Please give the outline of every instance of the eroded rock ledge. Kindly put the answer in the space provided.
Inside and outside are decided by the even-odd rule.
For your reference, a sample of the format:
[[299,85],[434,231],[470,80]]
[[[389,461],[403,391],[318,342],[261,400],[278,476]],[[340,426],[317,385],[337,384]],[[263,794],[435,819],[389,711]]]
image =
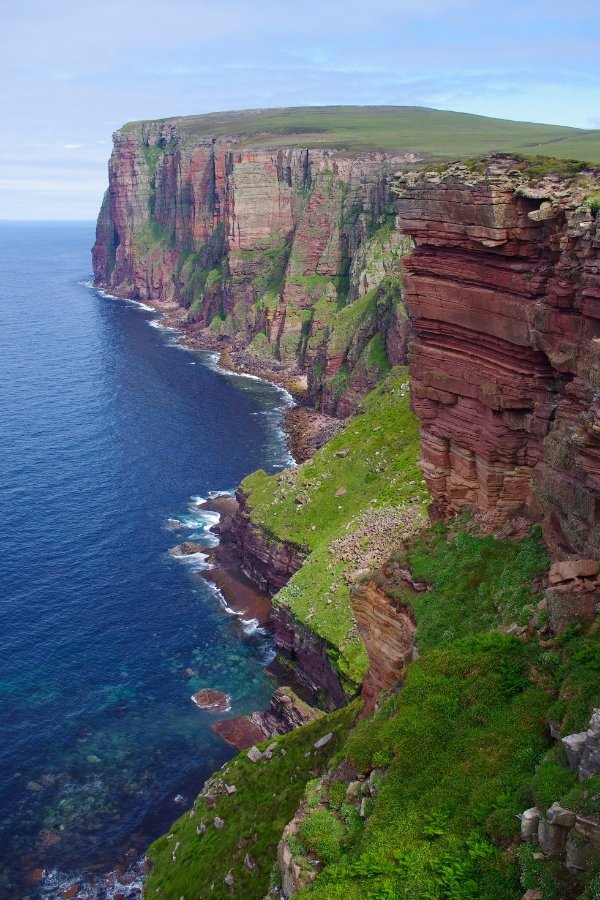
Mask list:
[[568,178],[550,174],[533,183],[520,162],[501,155],[490,160],[481,174],[463,165],[398,178],[400,229],[415,240],[415,253],[406,261],[405,291],[415,333],[410,368],[413,406],[422,423],[422,463],[437,515],[447,516],[469,507],[488,515],[491,524],[498,525],[520,514],[543,521],[546,537],[554,553],[596,556],[600,553],[600,243],[600,220],[595,216],[593,198],[600,182],[600,173],[591,171]]

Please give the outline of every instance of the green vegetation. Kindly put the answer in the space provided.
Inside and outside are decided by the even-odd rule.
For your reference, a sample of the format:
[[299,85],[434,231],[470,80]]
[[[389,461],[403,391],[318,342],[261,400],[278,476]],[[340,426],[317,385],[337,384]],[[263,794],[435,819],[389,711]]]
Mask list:
[[350,602],[350,588],[343,575],[360,566],[360,562],[344,561],[329,549],[333,541],[352,533],[358,526],[361,515],[369,511],[401,508],[406,511],[407,531],[422,523],[427,496],[417,462],[419,439],[418,422],[409,409],[408,385],[406,371],[397,367],[363,402],[363,411],[312,459],[297,468],[269,477],[262,471],[255,472],[242,483],[253,517],[272,539],[293,542],[307,552],[306,562],[276,597],[274,602],[288,605],[296,617],[331,644],[332,660],[342,675],[356,687],[366,670],[367,660],[362,641],[355,635]]
[[[538,528],[521,540],[509,541],[475,533],[473,524],[465,520],[449,526],[438,524],[408,538],[379,572],[371,567],[368,576],[401,603],[413,606],[421,658],[409,666],[401,689],[383,701],[379,709],[355,728],[344,719],[345,742],[336,732],[335,753],[328,767],[302,755],[310,745],[306,728],[282,738],[286,756],[275,753],[266,778],[241,755],[220,774],[225,782],[237,784],[234,796],[223,796],[207,816],[203,799],[174,826],[172,839],[162,838],[150,849],[155,868],[148,887],[165,889],[167,898],[204,892],[204,896],[227,897],[222,880],[231,869],[237,896],[262,899],[279,836],[300,805],[299,829],[287,839],[294,861],[310,882],[297,896],[322,900],[396,900],[515,900],[527,889],[542,888],[544,900],[595,896],[600,874],[595,862],[584,876],[568,872],[560,860],[534,859],[535,847],[519,845],[517,813],[537,803],[543,810],[556,800],[573,810],[597,814],[600,776],[582,784],[568,769],[563,748],[549,737],[549,720],[564,734],[584,728],[600,693],[600,630],[597,625],[573,625],[553,640],[540,642],[535,632],[518,637],[498,632],[498,626],[528,621],[538,610],[538,580],[549,564]],[[330,640],[332,662],[349,677],[359,678],[364,658],[336,627],[349,611],[349,588],[345,585],[344,605],[331,612],[332,578],[343,582],[344,567],[339,561],[340,535],[350,534],[360,516],[343,507],[347,495],[335,496],[341,486],[353,485],[353,511],[386,508],[403,500],[417,511],[425,498],[421,486],[410,485],[414,498],[404,493],[412,480],[415,453],[403,371],[393,369],[384,383],[365,400],[365,410],[309,463],[271,479],[257,472],[243,484],[272,534],[294,539],[310,553],[305,564],[277,599],[290,605],[297,616]],[[407,568],[429,587],[426,592],[408,591],[402,578],[388,574]],[[246,851],[261,858],[260,866],[250,875],[241,862]],[[308,727],[321,734],[330,729],[337,712]],[[211,824],[215,814],[226,820],[220,833]],[[195,835],[199,819],[209,826],[205,834]]]
[[144,144],[143,149],[144,157],[148,166],[150,182],[154,179],[156,172],[158,161],[163,154],[163,150],[159,146],[155,145],[150,146]]
[[167,235],[165,231],[154,219],[150,220],[137,228],[134,236],[134,240],[136,251],[140,256],[147,256],[154,250],[170,243]]
[[[387,777],[382,778],[364,825],[357,829],[348,809],[337,812],[326,806],[327,815],[336,815],[343,834],[328,828],[331,859],[312,886],[299,895],[327,900],[370,897],[442,900],[446,898],[512,900],[520,895],[516,862],[505,850],[517,833],[516,812],[528,803],[527,784],[536,761],[546,748],[544,717],[551,698],[528,677],[532,665],[538,662],[539,650],[512,637],[491,633],[455,641],[451,646],[432,651],[410,667],[403,689],[351,735],[345,749],[347,760],[366,774],[374,768],[388,770]],[[341,859],[335,855],[335,841],[344,851]],[[302,833],[306,851],[312,848]]]
[[192,313],[201,312],[206,298],[220,297],[220,293],[225,276],[226,266],[224,255],[224,225],[219,225],[213,232],[208,241],[200,246],[196,251],[184,250],[180,252],[176,270],[177,279],[182,287],[182,296]]
[[591,195],[588,199],[588,203],[591,213],[595,218],[600,210],[600,194],[596,194]]
[[413,543],[405,559],[415,579],[430,584],[430,590],[416,595],[409,601],[415,612],[418,625],[418,645],[423,651],[471,634],[513,624],[524,625],[536,611],[536,605],[542,596],[535,591],[536,580],[548,570],[549,561],[539,529],[533,529],[529,537],[520,541],[498,540],[491,536],[479,537],[460,530],[449,537],[447,527],[441,523],[422,533]]
[[[371,149],[416,152],[431,158],[460,158],[479,155],[493,151],[531,153],[542,153],[563,159],[575,158],[600,163],[600,131],[505,120],[418,107],[384,106],[324,106],[223,112],[161,120],[175,122],[189,138],[238,134],[241,144],[256,147],[265,146],[336,147],[357,151]],[[140,127],[141,123],[132,122],[124,126],[123,131],[132,131]]]
[[[546,810],[556,800],[569,809],[597,815],[600,792],[600,775],[582,784],[568,768],[564,749],[548,737],[548,720],[564,734],[584,729],[600,694],[600,630],[597,625],[573,625],[546,646],[535,636],[525,640],[493,630],[501,623],[530,614],[536,605],[536,580],[549,563],[537,529],[522,541],[499,540],[437,525],[423,532],[394,562],[430,584],[427,594],[391,594],[412,605],[417,621],[417,642],[424,656],[409,667],[403,688],[351,734],[344,750],[345,760],[367,775],[374,769],[381,773],[374,799],[367,799],[366,820],[356,819],[356,808],[324,778],[319,797],[312,789],[311,806],[320,813],[314,828],[327,846],[320,875],[299,896],[328,900],[372,897],[441,900],[505,900],[520,897],[525,889],[542,888],[544,900],[575,896],[592,897],[600,866],[598,859],[586,875],[569,873],[560,860],[534,859],[535,846],[519,847],[517,812],[534,805]],[[319,851],[300,829],[301,840],[295,850],[300,865],[310,872],[310,857]]]
[[534,180],[541,178],[546,175],[554,174],[569,178],[576,176],[587,168],[587,163],[580,158],[557,157],[548,155],[515,154],[515,160],[513,168],[521,171]]
[[[314,764],[325,767],[332,755],[341,748],[360,706],[355,703],[286,735],[258,745],[261,750],[275,742],[277,746],[271,758],[252,763],[244,752],[235,757],[213,780],[210,792],[217,802],[210,806],[203,795],[199,796],[192,809],[175,822],[169,834],[158,839],[147,852],[154,865],[146,883],[145,895],[152,898],[158,893],[163,900],[179,900],[181,896],[194,897],[200,892],[212,898],[229,898],[231,893],[224,879],[231,871],[238,897],[261,898],[266,894],[279,840],[285,826],[295,813]],[[313,749],[314,741],[332,731],[333,738],[321,752]],[[243,864],[247,853],[256,867],[249,868]],[[215,816],[225,823],[220,831],[214,826]],[[228,794],[224,784],[235,786],[235,793]]]

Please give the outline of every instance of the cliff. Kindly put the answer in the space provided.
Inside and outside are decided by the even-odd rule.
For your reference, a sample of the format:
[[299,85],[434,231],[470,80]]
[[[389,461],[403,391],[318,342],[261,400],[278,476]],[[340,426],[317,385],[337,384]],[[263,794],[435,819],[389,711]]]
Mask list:
[[598,172],[579,165],[562,174],[548,174],[514,158],[500,157],[472,166],[459,165],[398,179],[400,228],[415,241],[415,251],[406,263],[405,291],[415,335],[410,368],[413,409],[421,421],[422,465],[437,515],[447,516],[471,507],[496,526],[522,516],[543,521],[547,541],[555,554],[599,555],[600,551],[600,406],[598,400],[600,348],[600,221],[597,217]]
[[325,411],[347,415],[392,364],[405,361],[407,320],[401,300],[399,277],[401,258],[410,246],[394,229],[395,207],[390,180],[399,165],[416,160],[415,154],[374,151],[350,152],[328,149],[248,147],[238,136],[198,136],[182,121],[139,123],[116,132],[109,167],[109,185],[99,217],[93,256],[95,283],[118,295],[176,305],[186,312],[187,322],[208,345],[241,348],[309,377],[311,398]]

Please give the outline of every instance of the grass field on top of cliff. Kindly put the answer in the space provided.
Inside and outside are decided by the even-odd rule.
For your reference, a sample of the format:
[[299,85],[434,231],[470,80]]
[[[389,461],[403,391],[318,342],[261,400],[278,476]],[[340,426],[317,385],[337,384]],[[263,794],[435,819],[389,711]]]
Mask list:
[[359,683],[367,668],[366,650],[355,632],[350,601],[350,583],[366,566],[377,562],[377,551],[391,539],[394,545],[424,522],[424,511],[428,496],[417,461],[419,449],[419,425],[409,406],[408,378],[405,369],[397,368],[363,401],[361,412],[333,439],[310,460],[298,467],[269,477],[262,471],[252,473],[242,484],[253,520],[261,525],[274,540],[287,540],[305,548],[308,554],[305,563],[274,599],[291,607],[295,616],[328,641],[332,648],[332,657],[339,671],[355,683]]
[[[241,144],[254,147],[328,147],[359,151],[377,150],[414,152],[429,157],[452,158],[498,151],[512,151],[600,162],[600,131],[500,119],[422,107],[386,106],[323,106],[246,110],[210,113],[204,115],[168,118],[160,121],[176,123],[184,134],[192,138],[236,136]],[[142,122],[131,122],[123,127],[123,131],[134,131]]]

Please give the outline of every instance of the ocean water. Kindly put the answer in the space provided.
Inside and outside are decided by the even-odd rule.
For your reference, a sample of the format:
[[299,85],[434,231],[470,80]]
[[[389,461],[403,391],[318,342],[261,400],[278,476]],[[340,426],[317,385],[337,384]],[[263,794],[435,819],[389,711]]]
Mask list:
[[103,896],[102,877],[128,853],[130,862],[187,807],[208,775],[233,754],[210,729],[215,716],[192,705],[191,693],[207,686],[225,691],[231,697],[231,716],[265,706],[275,685],[262,669],[273,653],[268,635],[224,611],[219,593],[201,577],[201,558],[181,563],[166,552],[179,540],[166,522],[171,517],[184,522],[184,536],[203,542],[214,519],[197,509],[198,498],[235,487],[244,475],[261,466],[270,472],[289,462],[280,428],[283,393],[269,384],[215,371],[211,354],[191,353],[177,346],[177,335],[160,328],[157,314],[89,288],[92,224],[0,224],[0,897],[53,897],[75,880],[83,886],[81,896]]

